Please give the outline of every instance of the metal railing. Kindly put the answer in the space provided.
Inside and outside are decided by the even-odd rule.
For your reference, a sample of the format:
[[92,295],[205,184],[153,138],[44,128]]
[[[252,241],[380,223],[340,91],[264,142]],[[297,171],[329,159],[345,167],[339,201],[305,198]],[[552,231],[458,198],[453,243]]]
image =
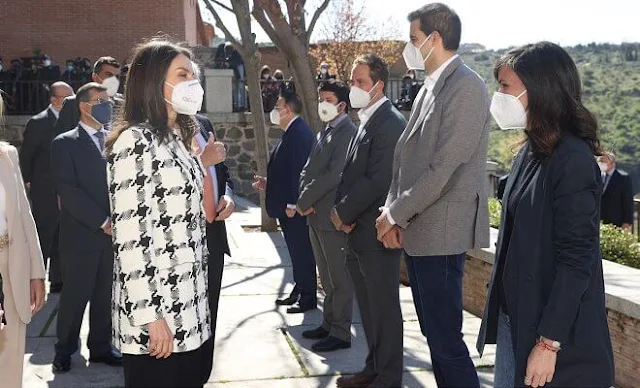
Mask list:
[[[3,99],[6,106],[6,113],[9,115],[34,115],[45,109],[50,103],[50,85],[58,80],[47,81],[41,80],[2,80],[0,83],[0,88],[3,92]],[[85,84],[85,81],[72,81],[67,83],[75,90]]]

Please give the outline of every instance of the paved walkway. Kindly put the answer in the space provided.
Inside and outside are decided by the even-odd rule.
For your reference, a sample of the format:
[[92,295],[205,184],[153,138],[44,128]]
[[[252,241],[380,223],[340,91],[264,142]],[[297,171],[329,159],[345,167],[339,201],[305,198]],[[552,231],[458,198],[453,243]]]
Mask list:
[[[354,374],[362,368],[367,349],[359,313],[355,312],[353,328],[353,348],[320,355],[309,351],[312,341],[301,338],[302,331],[315,327],[321,320],[322,314],[320,310],[301,315],[288,315],[274,304],[274,299],[290,292],[292,276],[291,262],[281,234],[245,232],[241,226],[259,225],[260,210],[241,200],[242,207],[232,217],[228,225],[233,257],[226,261],[219,311],[214,372],[206,388],[314,388],[335,387],[335,382],[341,374]],[[88,330],[88,319],[86,315],[81,334],[82,350],[73,357],[72,370],[67,374],[55,375],[50,371],[54,353],[56,317],[58,295],[51,295],[44,309],[29,326],[25,362],[25,388],[50,387],[54,388],[123,387],[122,369],[87,363],[89,356],[86,341]],[[412,301],[410,289],[403,287],[400,291],[404,321],[405,387],[436,387],[425,339],[421,334]],[[470,348],[483,386],[491,387],[493,378],[494,348],[490,347],[483,358],[479,357],[474,347],[480,319],[465,313],[464,328],[465,340]]]

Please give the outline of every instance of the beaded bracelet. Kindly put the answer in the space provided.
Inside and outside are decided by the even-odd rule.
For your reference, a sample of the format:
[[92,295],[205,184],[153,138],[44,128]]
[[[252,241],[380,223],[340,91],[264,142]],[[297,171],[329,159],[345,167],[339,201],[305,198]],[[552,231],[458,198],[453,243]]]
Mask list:
[[540,339],[538,339],[536,345],[541,349],[550,351],[554,353],[557,353],[562,349],[558,348],[557,348],[546,343]]

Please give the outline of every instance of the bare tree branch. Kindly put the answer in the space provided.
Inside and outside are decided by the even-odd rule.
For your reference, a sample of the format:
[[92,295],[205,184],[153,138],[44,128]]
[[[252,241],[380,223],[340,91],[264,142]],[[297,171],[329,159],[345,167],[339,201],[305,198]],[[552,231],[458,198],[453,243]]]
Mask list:
[[216,21],[216,25],[224,32],[227,41],[230,41],[239,52],[244,57],[245,54],[244,49],[240,42],[231,34],[214,7],[211,3],[214,2],[218,4],[219,2],[215,0],[205,0],[204,2],[206,7],[213,16]]
[[308,28],[307,31],[307,45],[308,45],[316,24],[318,20],[321,15],[327,8],[330,2],[330,0],[324,0],[320,7],[316,9],[316,10],[312,18]]
[[234,12],[233,9],[217,0],[206,0],[206,2],[208,2],[210,1],[224,9],[232,13]]
[[265,32],[269,37],[272,42],[277,46],[280,46],[280,40],[277,33],[275,29],[269,20],[268,20],[264,10],[261,5],[254,1],[254,6],[252,14],[256,20]]

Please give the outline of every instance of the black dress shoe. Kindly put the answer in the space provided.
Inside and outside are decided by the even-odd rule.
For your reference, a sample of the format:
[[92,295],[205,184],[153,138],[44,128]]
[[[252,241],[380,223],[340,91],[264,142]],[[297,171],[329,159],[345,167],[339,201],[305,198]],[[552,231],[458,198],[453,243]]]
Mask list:
[[300,296],[294,296],[292,295],[284,299],[279,299],[275,301],[276,305],[280,306],[285,305],[289,306],[293,305],[298,301],[299,297]]
[[317,308],[317,305],[304,305],[297,303],[287,309],[286,312],[289,314],[303,313]]
[[60,293],[62,289],[63,285],[62,283],[51,283],[49,292],[52,293]]
[[71,368],[71,358],[68,356],[60,356],[56,355],[53,361],[52,369],[54,373],[64,373],[68,372]]
[[342,349],[347,349],[351,347],[351,341],[344,341],[332,336],[330,336],[316,343],[312,347],[312,349],[317,352],[328,352],[337,350]]
[[324,327],[320,326],[315,329],[305,331],[301,334],[303,338],[312,339],[323,339],[329,336],[329,331],[327,331]]
[[122,355],[116,350],[111,350],[110,352],[99,356],[91,356],[89,359],[90,362],[95,363],[103,363],[107,365],[114,366],[122,366]]

